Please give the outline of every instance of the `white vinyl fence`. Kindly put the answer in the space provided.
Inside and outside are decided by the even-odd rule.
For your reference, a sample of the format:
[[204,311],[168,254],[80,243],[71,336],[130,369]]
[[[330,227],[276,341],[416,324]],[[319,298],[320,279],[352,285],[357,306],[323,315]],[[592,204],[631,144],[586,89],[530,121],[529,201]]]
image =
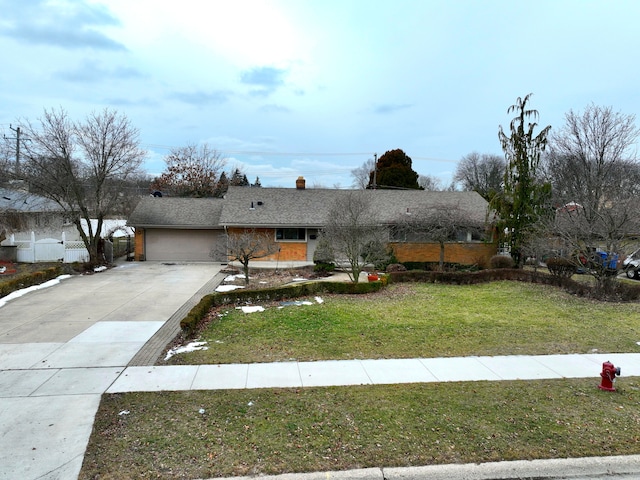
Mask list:
[[17,262],[29,263],[46,262],[59,262],[68,263],[89,261],[89,254],[82,241],[67,241],[63,232],[60,240],[53,238],[48,238],[35,241],[35,232],[31,232],[31,240],[16,240],[12,234],[9,238],[9,245],[17,245]]

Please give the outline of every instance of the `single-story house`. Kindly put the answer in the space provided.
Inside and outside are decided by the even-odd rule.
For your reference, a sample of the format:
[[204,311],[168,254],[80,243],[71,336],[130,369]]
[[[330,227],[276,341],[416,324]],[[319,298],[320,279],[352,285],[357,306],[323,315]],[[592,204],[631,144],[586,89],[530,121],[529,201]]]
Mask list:
[[[12,234],[15,240],[30,240],[33,232],[37,239],[53,237],[59,237],[62,232],[71,237],[77,236],[76,227],[70,222],[62,208],[52,200],[21,189],[0,188],[0,222],[5,229],[7,237]],[[7,239],[4,243],[9,243]]]
[[135,228],[135,260],[164,261],[223,261],[224,259],[215,259],[210,256],[215,246],[224,240],[224,229],[219,222],[224,200],[219,198],[189,198],[149,196],[141,199],[128,220],[128,225]]
[[[352,191],[335,189],[306,189],[303,179],[299,178],[295,188],[272,188],[230,187],[223,199],[148,197],[141,200],[127,223],[136,229],[136,259],[171,261],[224,261],[220,258],[214,259],[210,255],[224,240],[225,234],[250,229],[269,232],[280,247],[280,251],[272,256],[257,260],[311,262],[321,230],[325,224],[335,199]],[[391,226],[401,218],[424,209],[443,208],[462,208],[475,223],[485,224],[488,203],[477,192],[435,192],[419,190],[370,190],[363,193],[370,196],[373,209],[379,217],[380,226]],[[486,263],[497,251],[497,244],[469,231],[448,242],[445,251],[445,261],[467,264]],[[407,241],[390,234],[389,241],[399,261],[438,262],[441,247],[435,242]]]

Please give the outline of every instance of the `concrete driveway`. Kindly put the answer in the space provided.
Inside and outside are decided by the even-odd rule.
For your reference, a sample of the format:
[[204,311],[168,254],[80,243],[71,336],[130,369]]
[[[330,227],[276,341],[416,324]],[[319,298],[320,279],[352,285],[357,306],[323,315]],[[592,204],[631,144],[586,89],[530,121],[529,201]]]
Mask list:
[[115,268],[91,275],[73,276],[49,288],[36,291],[10,301],[0,309],[0,479],[66,479],[77,478],[101,396],[143,347],[184,304],[191,305],[218,283],[211,280],[220,272],[220,265],[211,263],[173,264],[128,262],[118,264]]

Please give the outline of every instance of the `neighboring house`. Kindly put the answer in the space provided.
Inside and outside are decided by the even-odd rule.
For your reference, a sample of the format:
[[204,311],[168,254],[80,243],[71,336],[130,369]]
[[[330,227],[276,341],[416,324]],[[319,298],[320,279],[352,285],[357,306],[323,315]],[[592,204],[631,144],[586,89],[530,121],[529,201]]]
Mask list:
[[[36,239],[40,239],[54,237],[58,239],[63,231],[70,238],[79,238],[75,226],[69,222],[62,208],[50,199],[21,190],[16,189],[0,188],[0,221],[7,229],[7,237],[12,233],[14,240],[31,240],[33,231]],[[8,244],[6,239],[2,244]]]
[[[323,189],[305,189],[304,180],[298,179],[296,188],[256,188],[231,186],[223,199],[208,199],[149,197],[142,200],[135,209],[128,223],[136,229],[136,259],[175,261],[214,261],[205,254],[211,250],[224,239],[224,233],[251,229],[270,232],[281,247],[278,253],[256,261],[293,261],[312,262],[320,231],[325,224],[334,201],[338,196],[349,194],[349,190]],[[427,208],[463,208],[478,223],[485,223],[488,203],[476,192],[432,192],[420,190],[376,190],[364,192],[372,198],[372,207],[378,215],[381,228],[388,228],[399,222],[403,216]],[[496,252],[496,245],[475,234],[463,232],[458,238],[447,243],[444,261],[467,264],[487,263]],[[438,262],[440,253],[439,244],[430,242],[407,242],[390,235],[389,241],[399,261]]]
[[[215,246],[224,240],[224,229],[219,223],[223,200],[219,198],[189,198],[149,196],[141,199],[128,221],[128,225],[135,228],[135,259],[155,261],[215,261],[210,255]],[[220,261],[225,259],[214,259]]]

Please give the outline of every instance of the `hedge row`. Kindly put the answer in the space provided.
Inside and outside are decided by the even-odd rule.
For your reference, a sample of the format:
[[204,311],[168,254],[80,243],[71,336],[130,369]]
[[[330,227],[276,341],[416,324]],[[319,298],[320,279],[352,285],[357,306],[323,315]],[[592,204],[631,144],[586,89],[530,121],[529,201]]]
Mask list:
[[185,318],[181,320],[180,325],[184,334],[189,335],[195,331],[200,323],[212,308],[226,305],[253,304],[261,302],[275,302],[324,293],[347,294],[364,294],[379,291],[387,281],[385,277],[385,281],[365,282],[358,283],[321,281],[317,282],[303,282],[290,285],[254,290],[239,289],[228,292],[217,292],[204,296],[197,305],[192,308]]
[[[421,271],[391,272],[388,279],[392,282],[410,282],[441,283],[461,285],[467,285],[507,280],[550,285],[562,288],[572,294],[580,296],[586,296],[599,297],[591,285],[573,280],[565,276],[551,275],[543,272],[517,269],[489,269],[476,272],[443,272]],[[632,301],[640,299],[640,285],[634,285],[618,282],[613,286],[614,290],[608,293],[608,298],[613,300]]]
[[35,285],[40,284],[64,274],[62,266],[54,266],[26,275],[19,276],[1,284],[0,285],[0,297],[3,297],[15,291]]

